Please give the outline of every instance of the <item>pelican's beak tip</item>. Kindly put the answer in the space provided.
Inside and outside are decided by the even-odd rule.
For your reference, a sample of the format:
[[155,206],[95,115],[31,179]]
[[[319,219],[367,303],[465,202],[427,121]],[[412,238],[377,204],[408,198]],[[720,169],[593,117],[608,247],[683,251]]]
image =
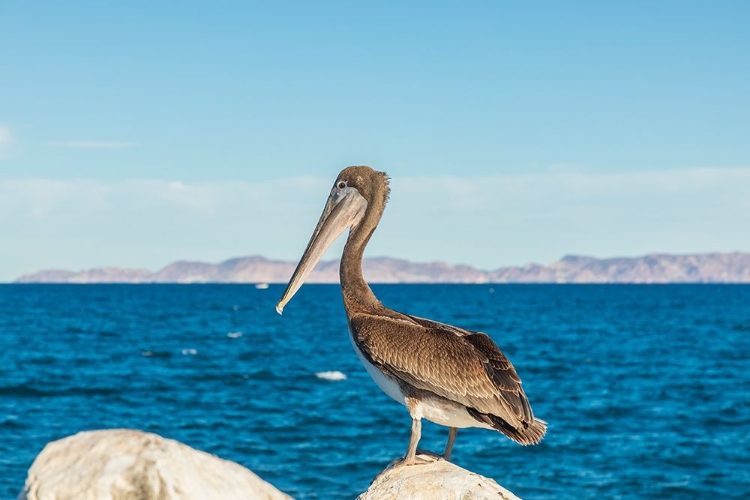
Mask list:
[[284,314],[283,313],[283,305],[280,303],[276,305],[276,312],[280,315]]

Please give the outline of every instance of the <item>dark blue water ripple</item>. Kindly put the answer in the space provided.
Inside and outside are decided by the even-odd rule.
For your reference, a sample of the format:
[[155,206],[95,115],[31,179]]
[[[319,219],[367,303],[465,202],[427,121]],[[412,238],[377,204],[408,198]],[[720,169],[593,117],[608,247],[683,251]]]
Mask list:
[[[349,499],[365,489],[373,477],[406,449],[410,430],[408,412],[381,393],[360,366],[350,346],[338,286],[305,286],[280,318],[273,309],[282,287],[259,290],[246,285],[144,285],[134,286],[0,285],[0,495],[13,499],[23,483],[28,467],[45,443],[85,429],[125,427],[149,430],[241,463],[299,499]],[[493,478],[526,499],[643,498],[750,498],[750,286],[676,286],[381,285],[373,288],[384,303],[396,309],[489,333],[518,367],[536,414],[550,422],[549,435],[540,446],[521,448],[496,433],[477,429],[461,430],[454,454],[455,463]],[[446,429],[426,423],[421,448],[442,451]],[[349,378],[339,383],[318,379],[317,371],[342,370]]]

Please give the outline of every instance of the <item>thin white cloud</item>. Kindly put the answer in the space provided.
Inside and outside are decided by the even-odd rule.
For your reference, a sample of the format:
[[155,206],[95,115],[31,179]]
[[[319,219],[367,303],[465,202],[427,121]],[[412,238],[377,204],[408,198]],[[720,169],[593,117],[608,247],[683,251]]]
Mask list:
[[72,140],[70,141],[51,141],[47,144],[54,147],[74,148],[79,149],[126,149],[134,146],[133,142],[111,141],[101,141],[79,140]]
[[750,251],[750,232],[740,228],[750,228],[750,168],[693,168],[672,170],[601,173],[555,169],[546,173],[489,176],[473,178],[394,178],[391,213],[385,215],[394,229],[393,239],[410,240],[408,247],[415,253],[437,259],[478,264],[490,268],[505,264],[548,263],[570,252],[597,256],[636,255],[657,251],[677,253],[739,250]]
[[0,125],[0,159],[4,159],[9,157],[13,138],[9,127]]
[[[372,239],[366,255],[388,255],[422,261],[433,260],[472,264],[486,269],[531,262],[549,263],[570,252],[601,257],[666,252],[750,251],[750,168],[697,168],[680,170],[603,173],[558,170],[525,175],[496,175],[480,177],[427,177],[407,178],[394,175],[390,202],[381,225]],[[333,179],[312,177],[253,182],[231,181],[193,183],[157,180],[101,181],[83,180],[63,181],[38,179],[0,180],[0,232],[3,236],[0,282],[43,267],[82,268],[101,265],[112,265],[155,269],[177,258],[217,261],[237,255],[263,254],[269,257],[292,259],[300,256],[322,209]]]

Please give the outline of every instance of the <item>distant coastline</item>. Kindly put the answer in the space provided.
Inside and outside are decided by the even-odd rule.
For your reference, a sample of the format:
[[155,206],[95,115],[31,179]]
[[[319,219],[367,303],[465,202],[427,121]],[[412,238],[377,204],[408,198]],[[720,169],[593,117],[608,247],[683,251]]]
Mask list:
[[[382,257],[365,259],[362,266],[365,277],[373,283],[750,283],[750,253],[734,252],[678,255],[670,254],[652,254],[636,257],[599,258],[571,255],[549,265],[529,264],[525,266],[503,267],[493,270],[482,270],[466,265],[453,265],[442,262],[417,263],[395,258]],[[147,270],[110,267],[74,271],[62,270],[44,270],[19,277],[14,283],[285,283],[292,275],[296,262],[273,260],[260,256],[249,256],[226,260],[218,264],[182,261],[174,262],[155,272]],[[338,283],[338,260],[321,262],[307,281],[313,283]]]

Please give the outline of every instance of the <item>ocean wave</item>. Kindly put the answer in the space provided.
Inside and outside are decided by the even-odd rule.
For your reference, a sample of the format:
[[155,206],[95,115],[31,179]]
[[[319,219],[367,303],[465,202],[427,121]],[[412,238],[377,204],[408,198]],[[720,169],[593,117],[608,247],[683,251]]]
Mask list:
[[339,381],[346,380],[347,376],[343,373],[339,371],[327,371],[323,372],[317,372],[316,377],[320,379],[332,381]]
[[70,387],[58,389],[43,389],[27,384],[0,386],[0,397],[27,398],[57,397],[68,396],[74,396],[78,397],[89,396],[107,396],[117,394],[121,391],[115,388],[99,387]]

